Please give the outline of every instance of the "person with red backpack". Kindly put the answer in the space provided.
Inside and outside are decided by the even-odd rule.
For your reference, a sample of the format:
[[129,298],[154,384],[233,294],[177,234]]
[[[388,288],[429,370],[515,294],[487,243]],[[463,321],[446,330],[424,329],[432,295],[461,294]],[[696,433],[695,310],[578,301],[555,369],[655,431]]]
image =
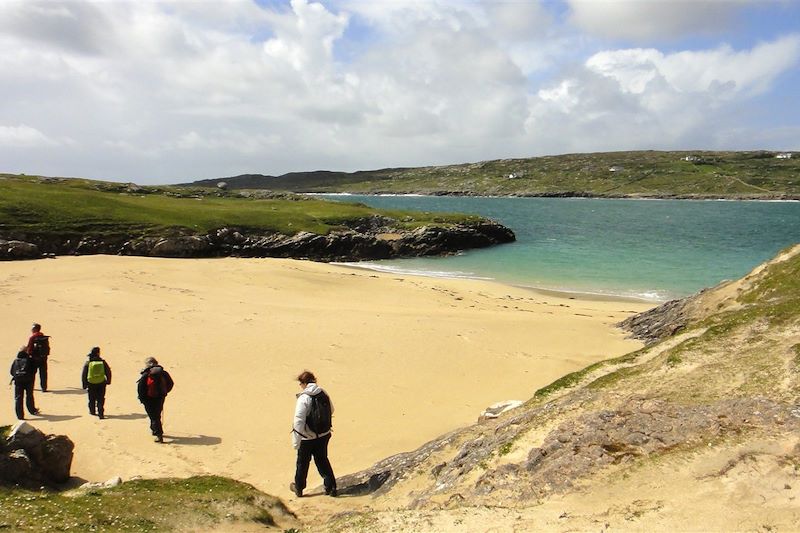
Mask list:
[[35,365],[34,374],[34,382],[36,371],[38,370],[40,381],[41,392],[47,392],[48,376],[48,357],[50,353],[49,336],[45,335],[41,332],[41,325],[37,323],[33,323],[30,336],[26,348],[26,352]]
[[106,387],[111,384],[111,369],[107,362],[100,357],[100,347],[93,347],[88,356],[88,360],[83,367],[82,374],[82,387],[88,391],[88,404],[90,415],[97,415],[100,419],[104,419],[104,410]]
[[294,482],[290,483],[290,490],[298,497],[302,497],[306,484],[308,472],[312,456],[319,473],[323,479],[325,494],[334,497],[338,496],[335,476],[328,457],[328,444],[331,437],[333,406],[327,393],[321,388],[317,386],[314,374],[308,371],[304,371],[297,378],[300,386],[303,390],[297,396],[292,433],[293,439],[293,445],[297,452],[296,470]]
[[145,366],[137,383],[138,400],[143,404],[150,420],[150,428],[156,442],[163,443],[163,434],[162,415],[165,398],[175,385],[168,372],[152,357],[148,357],[145,361]]
[[24,346],[19,349],[17,356],[11,366],[10,373],[15,386],[14,388],[15,408],[17,419],[24,420],[23,400],[30,414],[35,415],[41,414],[36,407],[33,392],[33,387],[36,368],[33,362],[30,358]]

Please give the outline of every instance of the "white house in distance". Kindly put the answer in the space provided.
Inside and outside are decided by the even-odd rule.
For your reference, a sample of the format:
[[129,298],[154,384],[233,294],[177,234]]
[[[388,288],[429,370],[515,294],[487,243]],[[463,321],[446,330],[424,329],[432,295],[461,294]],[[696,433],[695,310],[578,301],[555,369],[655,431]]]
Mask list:
[[681,160],[689,162],[697,162],[701,161],[701,157],[694,155],[689,155],[682,158],[681,159]]
[[785,153],[780,153],[775,156],[778,159],[791,159],[793,155],[791,152],[783,152]]
[[615,165],[608,168],[609,172],[617,172],[623,170],[623,167],[621,166]]

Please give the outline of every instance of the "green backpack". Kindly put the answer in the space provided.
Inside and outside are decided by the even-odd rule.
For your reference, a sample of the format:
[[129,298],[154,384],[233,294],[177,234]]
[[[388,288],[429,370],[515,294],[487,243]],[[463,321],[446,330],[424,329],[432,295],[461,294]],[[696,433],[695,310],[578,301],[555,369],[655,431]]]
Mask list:
[[103,360],[97,361],[90,361],[88,364],[87,379],[88,383],[93,384],[101,384],[106,382],[105,366]]

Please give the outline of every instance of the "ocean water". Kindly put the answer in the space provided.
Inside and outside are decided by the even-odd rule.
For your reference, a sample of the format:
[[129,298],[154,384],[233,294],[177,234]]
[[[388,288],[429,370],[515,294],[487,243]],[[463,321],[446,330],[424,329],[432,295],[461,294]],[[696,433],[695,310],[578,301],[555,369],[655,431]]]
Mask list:
[[511,228],[517,236],[517,242],[442,258],[419,258],[359,263],[361,267],[433,276],[483,278],[516,285],[573,292],[628,296],[657,301],[688,295],[723,280],[739,278],[787,246],[800,242],[800,202],[708,201],[601,199],[575,199],[325,195],[330,199],[361,202],[375,207],[409,209],[433,212],[468,212],[490,217]]

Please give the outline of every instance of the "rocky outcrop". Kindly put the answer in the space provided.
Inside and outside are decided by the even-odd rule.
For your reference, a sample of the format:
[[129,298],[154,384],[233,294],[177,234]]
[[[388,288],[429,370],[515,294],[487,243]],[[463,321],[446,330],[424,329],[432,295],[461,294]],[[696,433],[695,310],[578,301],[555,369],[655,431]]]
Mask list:
[[687,308],[702,292],[697,295],[677,300],[672,300],[650,310],[632,316],[617,324],[617,326],[630,333],[632,337],[642,341],[647,344],[651,344],[668,337],[675,335],[685,328],[690,319]]
[[19,422],[12,429],[5,441],[0,443],[0,484],[12,486],[16,485],[28,488],[38,488],[43,485],[53,486],[65,483],[69,480],[73,454],[74,444],[68,437],[61,435],[46,435],[26,422]]
[[353,261],[450,254],[466,249],[483,247],[515,241],[515,236],[511,230],[499,224],[485,221],[471,224],[462,224],[442,227],[426,226],[411,230],[399,230],[391,225],[394,221],[381,217],[372,217],[351,222],[347,228],[323,235],[305,232],[289,235],[278,233],[256,233],[243,228],[221,228],[203,235],[189,234],[176,230],[164,235],[137,235],[133,228],[130,233],[100,236],[88,235],[45,235],[28,234],[15,236],[30,242],[30,246],[58,255],[78,255],[103,254],[182,258],[215,257],[272,257],[299,258],[323,261]]
[[4,240],[0,239],[0,260],[8,260],[37,259],[43,256],[42,255],[37,245],[27,242],[16,240]]

